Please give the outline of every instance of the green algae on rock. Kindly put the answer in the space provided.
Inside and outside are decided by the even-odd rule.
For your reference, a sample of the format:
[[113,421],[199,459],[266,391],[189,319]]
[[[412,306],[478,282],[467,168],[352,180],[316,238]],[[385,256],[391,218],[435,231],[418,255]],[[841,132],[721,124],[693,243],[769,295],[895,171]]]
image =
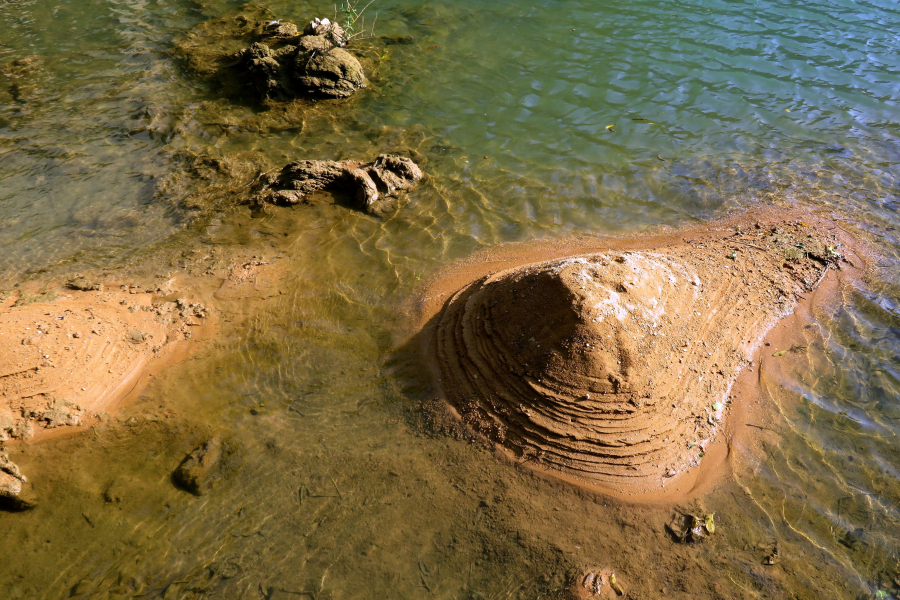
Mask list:
[[356,56],[344,49],[349,38],[340,26],[325,19],[314,19],[300,33],[295,24],[275,20],[269,10],[247,4],[236,17],[215,19],[201,24],[176,43],[175,55],[184,60],[188,69],[206,78],[217,80],[225,94],[237,95],[250,84],[263,102],[288,102],[298,98],[346,98],[368,85],[363,68]]

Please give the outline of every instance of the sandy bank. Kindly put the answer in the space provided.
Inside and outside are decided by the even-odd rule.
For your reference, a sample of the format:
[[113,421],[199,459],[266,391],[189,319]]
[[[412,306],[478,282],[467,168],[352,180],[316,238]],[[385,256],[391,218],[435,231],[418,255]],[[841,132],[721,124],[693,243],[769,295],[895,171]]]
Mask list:
[[11,301],[0,312],[0,439],[40,439],[59,427],[89,424],[96,415],[113,409],[130,394],[139,391],[152,373],[188,353],[190,340],[207,322],[207,309],[200,303],[183,300],[153,301],[151,294],[114,291],[71,291],[51,302],[16,305]]
[[422,302],[425,348],[444,400],[475,436],[493,443],[504,456],[540,471],[595,490],[635,500],[676,500],[702,492],[728,467],[726,444],[712,457],[711,443],[722,433],[729,414],[743,409],[732,388],[739,374],[751,365],[771,327],[794,311],[799,301],[842,263],[841,253],[846,242],[828,220],[772,212],[667,235],[626,240],[586,239],[548,245],[536,244],[487,253],[445,271],[430,285]]

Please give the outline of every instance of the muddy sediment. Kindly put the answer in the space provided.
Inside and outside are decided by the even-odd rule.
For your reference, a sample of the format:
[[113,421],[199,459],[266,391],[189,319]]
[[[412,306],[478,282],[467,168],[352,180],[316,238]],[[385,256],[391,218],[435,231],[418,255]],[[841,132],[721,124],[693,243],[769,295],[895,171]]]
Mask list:
[[750,364],[766,333],[841,261],[840,243],[830,232],[795,219],[691,234],[692,239],[671,236],[621,244],[610,242],[603,251],[583,251],[539,261],[504,261],[511,266],[475,276],[457,289],[465,269],[431,287],[431,303],[440,298],[447,303],[433,319],[429,349],[445,399],[472,432],[492,442],[517,461],[587,487],[632,497],[658,495],[669,485],[672,491],[701,466],[710,441],[716,436],[734,401],[729,392],[739,373]]

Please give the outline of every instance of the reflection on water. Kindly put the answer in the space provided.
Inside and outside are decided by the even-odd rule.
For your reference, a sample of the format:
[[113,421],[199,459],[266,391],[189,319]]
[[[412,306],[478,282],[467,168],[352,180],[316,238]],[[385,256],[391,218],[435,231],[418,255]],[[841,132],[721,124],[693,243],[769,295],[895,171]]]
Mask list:
[[[173,39],[197,23],[237,6],[229,2],[113,1],[89,4],[33,0],[0,4],[0,217],[0,271],[8,282],[49,267],[51,273],[129,261],[176,230],[186,219],[176,200],[158,194],[178,149],[223,157],[250,151],[275,166],[296,158],[365,158],[398,146],[420,153],[429,178],[395,215],[381,220],[335,206],[299,207],[256,218],[226,211],[174,243],[278,258],[281,279],[252,298],[214,297],[223,314],[220,337],[192,359],[163,373],[133,406],[84,435],[11,451],[34,484],[41,506],[28,514],[2,514],[0,592],[3,597],[296,598],[440,597],[498,599],[552,597],[574,568],[611,567],[634,597],[864,597],[897,592],[900,398],[900,292],[893,283],[897,272],[897,46],[900,11],[884,2],[723,3],[639,2],[607,9],[588,3],[377,2],[380,34],[415,36],[410,47],[368,42],[378,52],[372,86],[329,120],[318,106],[299,126],[259,127],[259,106],[228,106],[179,67],[168,54]],[[718,534],[700,546],[678,545],[663,532],[672,509],[621,506],[531,477],[461,440],[428,434],[418,408],[432,393],[396,354],[410,326],[403,309],[422,281],[444,264],[498,243],[590,232],[631,232],[717,216],[735,207],[808,201],[842,215],[847,227],[868,233],[881,251],[872,280],[846,288],[838,305],[822,310],[812,327],[795,331],[795,351],[763,371],[763,401],[780,414],[760,435],[737,478],[684,510],[715,512]],[[172,487],[169,476],[183,456],[212,434],[236,439],[243,467],[206,496],[195,498]],[[332,6],[278,1],[268,5],[276,14],[299,21]],[[149,270],[171,271],[176,265],[150,261]]]

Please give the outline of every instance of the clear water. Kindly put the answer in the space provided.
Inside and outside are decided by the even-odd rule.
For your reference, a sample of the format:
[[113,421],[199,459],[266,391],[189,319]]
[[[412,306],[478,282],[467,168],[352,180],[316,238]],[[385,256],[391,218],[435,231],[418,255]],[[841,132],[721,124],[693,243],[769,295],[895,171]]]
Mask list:
[[[289,276],[262,300],[220,302],[224,319],[218,342],[156,380],[134,406],[85,435],[11,450],[42,500],[37,511],[0,515],[0,596],[12,598],[333,598],[422,597],[490,599],[553,597],[570,570],[598,566],[614,568],[636,597],[712,598],[868,598],[900,576],[900,455],[900,291],[897,287],[900,132],[900,10],[893,2],[634,2],[608,8],[585,2],[512,3],[376,1],[378,34],[415,36],[415,46],[388,46],[369,89],[354,99],[339,120],[316,118],[286,129],[243,127],[256,108],[226,105],[170,57],[172,42],[196,24],[238,6],[229,2],[105,1],[88,3],[21,0],[0,3],[0,70],[20,77],[0,76],[0,272],[5,283],[83,268],[114,266],[169,245],[278,257]],[[807,350],[787,370],[766,372],[763,389],[782,415],[748,456],[753,467],[688,509],[716,512],[719,535],[700,547],[677,546],[662,531],[672,509],[620,506],[539,481],[458,440],[421,434],[419,405],[430,393],[397,355],[410,328],[402,308],[428,276],[449,262],[498,243],[589,233],[627,233],[707,219],[762,202],[807,202],[832,211],[881,251],[871,282],[854,286],[796,338]],[[394,216],[379,220],[334,206],[301,207],[258,219],[226,212],[202,230],[171,237],[186,222],[179,207],[155,193],[180,148],[222,155],[255,150],[275,165],[297,158],[368,157],[398,145],[420,152],[429,178]],[[181,458],[211,432],[239,439],[243,468],[207,496],[196,499],[173,488],[168,477]],[[266,5],[278,16],[295,21],[334,11],[330,4],[278,2]],[[38,68],[16,74],[8,62],[38,56]],[[779,564],[761,564],[777,543]],[[225,126],[214,116],[227,113],[237,126]]]

